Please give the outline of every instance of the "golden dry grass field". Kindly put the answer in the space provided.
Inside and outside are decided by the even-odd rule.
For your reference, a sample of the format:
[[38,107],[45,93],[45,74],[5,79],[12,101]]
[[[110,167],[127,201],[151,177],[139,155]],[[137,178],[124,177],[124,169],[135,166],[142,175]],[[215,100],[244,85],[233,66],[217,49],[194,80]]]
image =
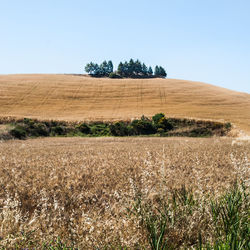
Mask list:
[[[129,214],[127,208],[132,208],[136,197],[140,194],[143,199],[154,202],[162,197],[166,197],[173,188],[177,188],[184,184],[188,187],[192,187],[196,194],[204,198],[208,195],[217,196],[220,192],[229,188],[235,180],[249,180],[250,175],[249,170],[250,142],[227,138],[89,138],[46,138],[44,139],[31,139],[23,141],[17,140],[0,143],[0,235],[2,239],[1,244],[10,248],[19,242],[27,242],[23,247],[28,245],[26,236],[20,232],[33,232],[31,240],[40,244],[58,236],[65,242],[73,242],[81,249],[106,249],[102,247],[118,244],[127,246],[131,249],[144,249],[136,248],[136,244],[144,245],[148,248],[146,236],[137,217]],[[192,238],[196,238],[199,230],[209,238],[212,231],[208,211],[201,208],[184,220],[181,216],[180,223],[173,228],[168,236],[171,241],[178,241],[186,237],[192,246]]]
[[[69,245],[73,244],[80,249],[117,249],[122,246],[126,246],[130,249],[150,249],[147,232],[140,219],[130,211],[139,197],[153,207],[182,185],[193,189],[195,196],[202,198],[200,203],[196,203],[194,213],[185,212],[187,208],[185,203],[174,217],[175,223],[168,226],[167,238],[173,243],[176,249],[187,246],[191,248],[197,244],[197,236],[200,232],[209,243],[217,240],[214,236],[208,196],[216,197],[231,187],[235,180],[242,181],[249,187],[250,174],[249,170],[250,146],[249,137],[241,138],[220,137],[206,138],[112,137],[94,138],[62,138],[58,137],[21,140],[0,141],[0,248],[41,249],[43,244],[59,237]],[[179,117],[205,119],[231,122],[246,132],[250,133],[250,95],[229,90],[198,82],[168,79],[102,79],[72,75],[9,75],[0,77],[0,117],[37,118],[43,120],[51,119],[71,121],[130,119],[144,115],[149,116],[162,112],[171,117]],[[0,131],[6,131],[6,125],[0,125]],[[43,249],[63,249],[61,248],[50,248],[46,245]]]
[[250,94],[237,92],[207,84],[196,82],[182,80],[166,79],[119,79],[93,78],[85,76],[69,75],[0,75],[0,116],[6,116],[27,117],[43,119],[78,120],[100,120],[129,119],[143,116],[141,115],[151,116],[159,112],[164,112],[167,116],[218,120],[231,122],[241,129],[250,132]]

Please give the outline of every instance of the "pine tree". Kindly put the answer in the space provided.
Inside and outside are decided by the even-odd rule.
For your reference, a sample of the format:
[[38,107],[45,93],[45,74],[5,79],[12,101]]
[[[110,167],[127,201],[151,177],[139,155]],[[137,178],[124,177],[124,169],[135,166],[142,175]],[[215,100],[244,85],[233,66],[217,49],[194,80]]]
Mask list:
[[155,76],[159,76],[160,71],[159,70],[159,66],[157,64],[155,67],[154,74]]
[[128,64],[128,76],[130,76],[130,77],[134,75],[135,67],[135,63],[132,58],[131,58]]
[[153,75],[153,71],[151,65],[148,69],[148,75],[151,76]]
[[142,73],[142,67],[141,62],[137,59],[134,63],[134,76],[138,75]]
[[120,76],[124,76],[124,66],[122,62],[120,62],[118,66],[117,72]]
[[142,74],[143,76],[147,76],[148,74],[148,69],[146,65],[145,64],[144,62],[142,65]]
[[93,76],[102,76],[103,73],[101,68],[98,64],[94,64],[93,68],[93,70],[94,68],[93,73],[94,71]]
[[86,72],[90,74],[93,74],[93,67],[94,63],[93,62],[89,62],[91,63],[86,64],[85,69]]
[[130,75],[129,67],[129,63],[126,61],[125,60],[123,71],[123,73],[125,77],[129,77]]
[[109,60],[108,63],[108,74],[112,73],[113,71],[113,64],[111,60]]
[[108,76],[108,64],[106,60],[100,65],[100,76]]
[[167,74],[164,68],[160,66],[159,69],[159,74],[160,76],[165,78],[167,75]]

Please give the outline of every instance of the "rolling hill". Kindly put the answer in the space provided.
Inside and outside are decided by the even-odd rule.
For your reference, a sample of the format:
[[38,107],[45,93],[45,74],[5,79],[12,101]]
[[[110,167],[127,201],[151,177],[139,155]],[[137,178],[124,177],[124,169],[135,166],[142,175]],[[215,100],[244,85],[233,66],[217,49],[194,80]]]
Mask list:
[[129,119],[139,117],[143,115],[147,116],[151,116],[158,112],[162,112],[172,117],[182,117],[202,119],[207,119],[231,122],[249,134],[250,132],[250,94],[238,92],[199,82],[195,82],[175,79],[120,79],[92,78],[87,76],[73,75],[51,75],[36,74],[32,75],[0,75],[0,117],[12,116],[17,117],[26,117],[42,119],[52,119],[72,121],[81,120],[106,120]]

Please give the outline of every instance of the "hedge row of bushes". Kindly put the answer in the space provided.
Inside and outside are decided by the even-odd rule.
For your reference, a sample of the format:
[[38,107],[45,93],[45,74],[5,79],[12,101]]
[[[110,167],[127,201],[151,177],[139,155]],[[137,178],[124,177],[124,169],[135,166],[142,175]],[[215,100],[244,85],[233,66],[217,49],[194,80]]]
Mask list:
[[[9,133],[15,138],[22,139],[29,137],[62,136],[133,136],[148,135],[171,136],[185,136],[200,137],[216,135],[224,136],[230,128],[232,124],[226,124],[214,122],[189,120],[185,119],[167,118],[162,112],[154,116],[150,119],[144,116],[139,119],[131,121],[120,121],[112,123],[104,122],[97,122],[74,124],[58,121],[40,121],[26,118],[21,121],[16,122],[13,129],[11,129]],[[187,128],[182,131],[183,128]]]

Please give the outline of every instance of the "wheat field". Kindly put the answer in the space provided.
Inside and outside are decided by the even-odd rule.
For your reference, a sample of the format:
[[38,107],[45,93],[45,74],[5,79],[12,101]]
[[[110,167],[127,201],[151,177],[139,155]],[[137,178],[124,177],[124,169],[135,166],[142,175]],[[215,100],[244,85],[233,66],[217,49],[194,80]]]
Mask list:
[[237,92],[203,83],[182,80],[168,79],[119,79],[93,78],[85,76],[69,75],[0,75],[0,116],[30,117],[42,119],[77,120],[105,120],[128,119],[140,117],[143,115],[151,116],[159,112],[164,112],[167,116],[217,120],[231,122],[239,128],[245,130],[248,134],[250,131],[250,94]]
[[[197,195],[205,196],[209,195],[216,196],[224,190],[228,189],[236,179],[248,181],[250,176],[249,169],[250,145],[248,141],[226,138],[211,138],[207,139],[181,138],[46,138],[44,139],[31,139],[24,141],[11,141],[0,143],[0,181],[1,185],[0,196],[0,235],[2,239],[1,244],[10,248],[19,242],[27,240],[23,232],[33,232],[31,241],[41,243],[50,240],[59,236],[65,242],[72,242],[81,249],[105,249],[104,246],[109,246],[116,243],[135,249],[136,244],[147,245],[146,234],[141,228],[140,222],[134,217],[127,214],[139,193],[144,199],[154,201],[161,197],[165,197],[168,192],[183,185],[193,189]],[[191,239],[197,235],[198,230],[211,231],[203,220],[207,219],[202,214],[194,214],[188,221],[188,229],[178,229],[178,237],[187,235]]]

